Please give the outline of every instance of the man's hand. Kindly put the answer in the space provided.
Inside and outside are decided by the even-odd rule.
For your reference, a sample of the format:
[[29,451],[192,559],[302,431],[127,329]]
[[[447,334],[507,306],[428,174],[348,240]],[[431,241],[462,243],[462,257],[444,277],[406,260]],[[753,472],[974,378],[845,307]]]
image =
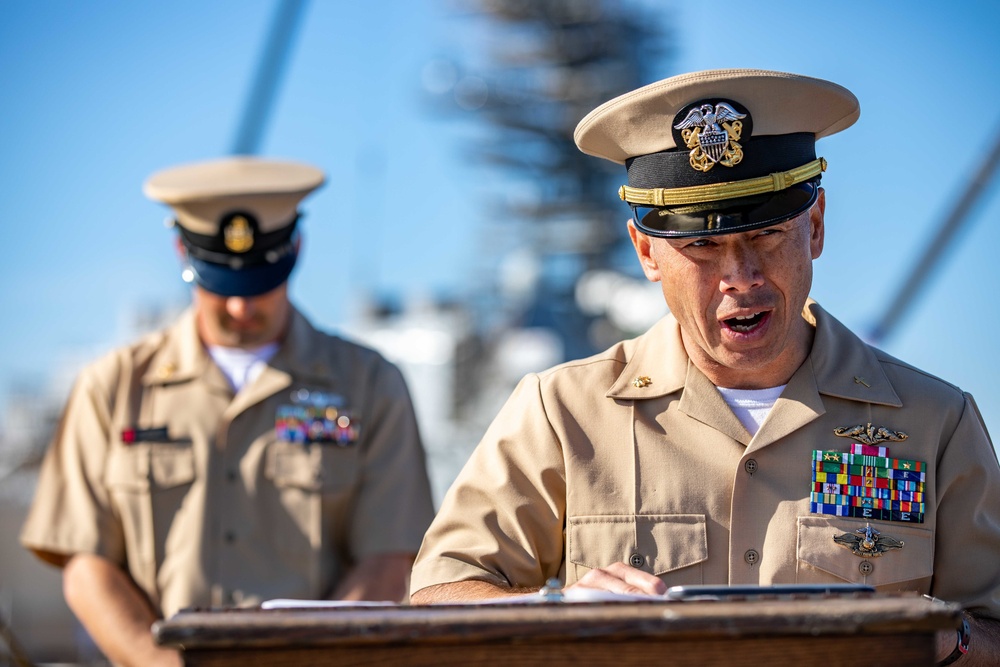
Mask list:
[[152,638],[151,625],[158,617],[146,597],[126,572],[109,560],[93,554],[76,554],[67,559],[63,572],[64,595],[69,606],[105,655],[116,664],[125,665],[168,667],[180,667],[182,661],[178,651],[157,646]]
[[[661,580],[654,576],[620,562],[604,568],[597,568],[590,571],[578,581],[566,588],[582,588],[602,590],[623,594],[644,595],[656,596],[665,594],[667,587]],[[412,604],[429,604],[437,602],[465,602],[477,600],[529,594],[538,592],[539,588],[512,588],[502,587],[483,581],[470,580],[430,586],[414,593],[411,599]]]
[[[969,622],[971,631],[970,635],[969,652],[954,662],[955,667],[973,667],[995,665],[1000,664],[1000,621],[990,618],[967,613],[966,618]],[[937,636],[936,662],[939,662],[950,655],[957,645],[957,635],[954,630],[938,631]]]
[[363,559],[350,569],[334,593],[333,598],[338,600],[407,602],[409,575],[415,556],[409,553],[391,553],[370,556]]
[[521,596],[536,593],[541,589],[537,587],[527,588],[519,587],[515,588],[500,586],[487,582],[478,580],[466,580],[462,581],[433,585],[414,592],[409,601],[414,605],[421,605],[437,603],[460,603],[499,598]]
[[566,589],[583,588],[603,590],[619,594],[648,595],[659,596],[665,594],[667,588],[663,581],[653,575],[632,567],[622,561],[603,568],[596,568],[588,572],[579,580]]

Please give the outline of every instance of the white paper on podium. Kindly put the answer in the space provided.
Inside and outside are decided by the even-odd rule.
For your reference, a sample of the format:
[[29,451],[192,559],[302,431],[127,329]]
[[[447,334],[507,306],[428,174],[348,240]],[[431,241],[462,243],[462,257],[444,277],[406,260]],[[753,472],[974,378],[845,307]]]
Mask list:
[[[663,596],[620,594],[602,590],[582,588],[570,588],[560,591],[556,599],[545,596],[537,592],[528,594],[493,598],[459,603],[473,605],[528,604],[538,604],[548,602],[573,603],[604,602],[640,602],[664,600]],[[373,607],[402,606],[397,603],[384,601],[305,600],[291,599],[271,599],[261,603],[261,609],[330,608]],[[439,602],[434,605],[455,605],[455,602]]]
[[372,607],[399,606],[398,603],[387,601],[355,601],[333,600],[309,600],[287,599],[274,599],[261,602],[261,609],[320,608],[363,607]]
[[603,602],[636,602],[661,601],[666,599],[662,596],[616,593],[603,590],[583,588],[570,588],[560,591],[559,595],[555,600],[536,592],[517,596],[494,598],[474,602],[471,604],[535,604],[549,602],[576,603]]

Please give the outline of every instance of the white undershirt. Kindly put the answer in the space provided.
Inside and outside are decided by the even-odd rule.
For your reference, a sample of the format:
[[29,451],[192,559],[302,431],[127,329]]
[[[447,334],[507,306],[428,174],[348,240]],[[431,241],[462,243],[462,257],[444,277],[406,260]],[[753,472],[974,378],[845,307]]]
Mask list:
[[267,363],[277,351],[279,346],[277,342],[273,342],[254,349],[247,349],[218,346],[208,346],[209,354],[225,375],[237,394],[244,386],[251,384],[260,375]]
[[716,387],[721,395],[737,417],[751,435],[755,435],[776,401],[785,387],[785,384],[777,387],[755,390],[747,390]]

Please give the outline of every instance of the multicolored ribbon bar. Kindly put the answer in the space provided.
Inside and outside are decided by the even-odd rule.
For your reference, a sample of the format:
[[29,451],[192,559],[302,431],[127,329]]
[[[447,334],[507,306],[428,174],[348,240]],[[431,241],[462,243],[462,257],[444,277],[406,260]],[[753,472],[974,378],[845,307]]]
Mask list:
[[888,456],[888,448],[884,446],[869,445],[858,443],[853,443],[851,449],[851,453],[867,456],[886,457]]
[[926,464],[920,461],[891,458],[887,456],[871,456],[853,453],[824,450],[814,450],[812,458],[816,461],[854,465],[869,466],[919,472],[926,470]]
[[912,523],[923,523],[924,513],[914,513],[895,510],[886,510],[812,502],[810,502],[810,511],[814,513],[872,520],[905,522]]
[[814,492],[810,494],[810,502],[828,505],[842,505],[856,507],[867,507],[878,509],[896,510],[906,512],[925,513],[925,503],[912,502],[888,499],[868,498],[837,494],[827,494]]
[[847,495],[862,497],[867,497],[914,502],[924,502],[923,491],[908,490],[868,488],[818,481],[814,483],[812,491],[816,493]]
[[888,478],[876,477],[870,478],[874,480],[882,480],[881,484],[873,481],[870,485],[866,482],[856,483],[856,480],[865,480],[865,476],[821,472],[813,471],[813,481],[843,484],[851,484],[864,487],[889,488],[914,491],[922,490],[924,473],[907,473],[903,471],[891,471],[898,474]]
[[921,461],[890,458],[887,447],[858,443],[853,443],[850,452],[839,452],[827,450],[813,450],[812,487],[810,493],[811,512],[841,516],[877,520],[922,523],[925,512],[924,491],[926,464]]

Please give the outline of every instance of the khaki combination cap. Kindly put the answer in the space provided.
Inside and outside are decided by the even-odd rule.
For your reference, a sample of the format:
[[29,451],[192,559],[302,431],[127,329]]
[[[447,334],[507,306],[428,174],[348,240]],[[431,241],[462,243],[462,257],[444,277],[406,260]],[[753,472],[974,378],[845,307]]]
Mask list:
[[832,82],[796,74],[756,69],[722,69],[684,74],[653,83],[604,103],[580,121],[573,137],[582,152],[626,165],[627,183],[618,193],[633,208],[639,229],[656,236],[686,236],[731,233],[776,224],[802,213],[815,201],[819,179],[827,161],[816,157],[815,141],[851,126],[860,116],[859,102],[849,90]]
[[193,280],[207,290],[225,296],[254,296],[275,289],[289,277],[297,257],[296,230],[299,217],[298,206],[305,197],[323,184],[325,177],[320,169],[304,163],[242,156],[175,166],[159,171],[148,178],[143,187],[146,196],[170,206],[182,241],[187,251]]

